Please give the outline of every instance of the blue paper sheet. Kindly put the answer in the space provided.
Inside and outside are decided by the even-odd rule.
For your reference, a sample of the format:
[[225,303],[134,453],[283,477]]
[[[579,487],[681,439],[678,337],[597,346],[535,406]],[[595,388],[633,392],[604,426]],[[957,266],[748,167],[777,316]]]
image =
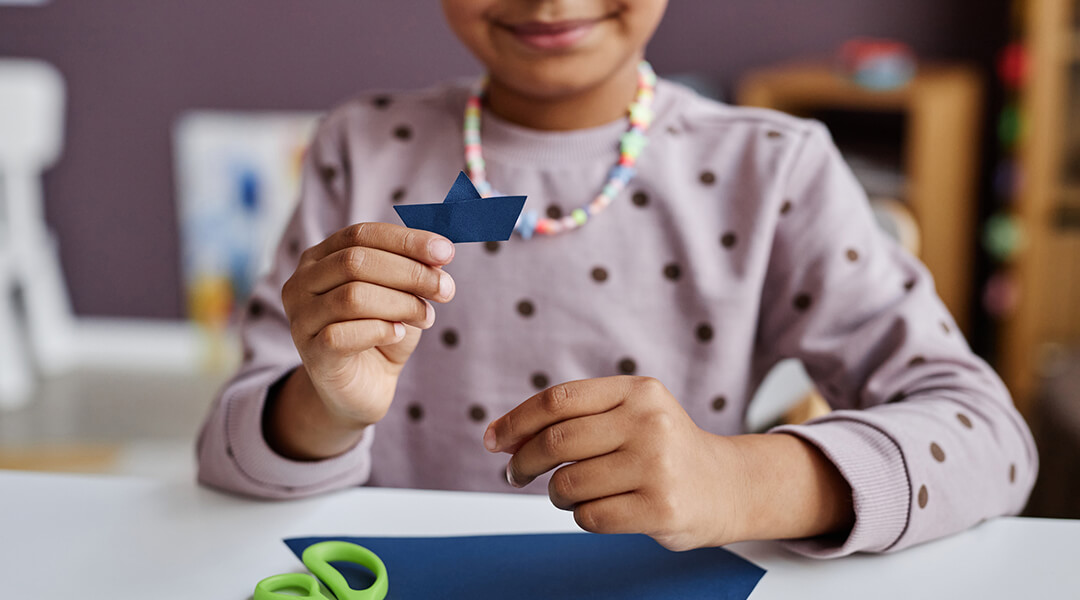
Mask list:
[[461,172],[442,203],[394,206],[394,209],[407,227],[429,231],[443,235],[454,243],[467,242],[505,241],[509,239],[526,200],[526,196],[509,196],[482,198],[464,172]]
[[[316,537],[284,540],[298,558],[310,544],[333,539],[357,543],[376,553],[386,564],[389,578],[388,600],[501,598],[558,600],[575,598],[624,600],[628,598],[671,599],[746,600],[766,571],[723,548],[711,548],[678,553],[668,551],[648,537],[640,535],[602,535],[583,533],[553,534],[424,538],[394,538]],[[371,576],[364,568],[337,565],[356,590],[370,586]]]

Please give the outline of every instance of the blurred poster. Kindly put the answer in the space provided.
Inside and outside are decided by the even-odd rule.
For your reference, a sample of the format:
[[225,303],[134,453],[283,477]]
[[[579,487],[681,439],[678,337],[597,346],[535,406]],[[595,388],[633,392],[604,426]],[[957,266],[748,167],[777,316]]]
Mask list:
[[245,301],[257,279],[268,269],[273,252],[297,201],[302,157],[313,134],[318,117],[317,113],[263,113],[194,111],[182,115],[174,129],[174,138],[183,284],[190,318],[212,329],[220,330],[226,327],[235,306]]

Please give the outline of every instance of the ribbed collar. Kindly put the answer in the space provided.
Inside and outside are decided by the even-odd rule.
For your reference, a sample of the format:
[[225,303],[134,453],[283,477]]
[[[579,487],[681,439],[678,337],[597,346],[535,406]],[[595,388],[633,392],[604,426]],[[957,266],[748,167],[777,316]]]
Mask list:
[[[620,138],[630,125],[627,117],[593,128],[568,131],[544,131],[531,129],[511,123],[496,116],[487,110],[483,110],[481,122],[481,137],[485,159],[502,164],[557,165],[572,164],[609,158],[613,165],[618,158]],[[656,126],[668,113],[675,95],[667,82],[659,80],[656,88],[654,103],[655,118],[649,133],[651,138]]]

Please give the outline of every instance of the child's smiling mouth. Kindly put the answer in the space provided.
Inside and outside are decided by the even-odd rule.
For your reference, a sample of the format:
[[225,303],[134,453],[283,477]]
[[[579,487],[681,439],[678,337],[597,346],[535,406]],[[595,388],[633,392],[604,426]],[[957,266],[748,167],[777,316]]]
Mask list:
[[571,49],[580,42],[594,29],[596,25],[615,15],[606,15],[598,18],[566,20],[550,22],[542,21],[530,21],[518,24],[512,24],[501,22],[496,22],[497,26],[507,31],[522,44],[532,49],[542,51],[563,51]]

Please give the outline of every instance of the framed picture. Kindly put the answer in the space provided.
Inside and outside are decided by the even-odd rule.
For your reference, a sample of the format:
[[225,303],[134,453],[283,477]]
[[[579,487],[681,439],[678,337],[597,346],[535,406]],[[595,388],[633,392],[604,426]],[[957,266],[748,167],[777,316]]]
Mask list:
[[268,270],[273,251],[295,206],[299,190],[301,161],[312,136],[318,117],[317,113],[263,113],[196,111],[182,115],[174,129],[177,189],[183,284],[190,318],[214,329],[225,329],[235,305],[245,301],[257,279]]

